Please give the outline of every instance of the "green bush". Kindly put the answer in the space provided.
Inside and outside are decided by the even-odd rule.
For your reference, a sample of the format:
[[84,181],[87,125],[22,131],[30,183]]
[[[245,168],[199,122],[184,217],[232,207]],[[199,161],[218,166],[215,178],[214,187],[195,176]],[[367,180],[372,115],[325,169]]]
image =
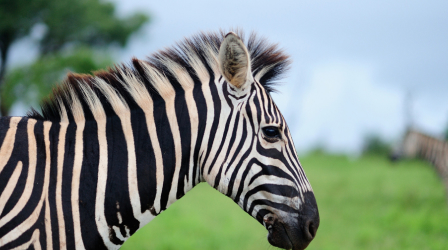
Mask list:
[[364,140],[363,150],[363,154],[369,154],[386,156],[390,154],[391,150],[391,148],[390,144],[383,140],[380,136],[373,134],[366,136]]

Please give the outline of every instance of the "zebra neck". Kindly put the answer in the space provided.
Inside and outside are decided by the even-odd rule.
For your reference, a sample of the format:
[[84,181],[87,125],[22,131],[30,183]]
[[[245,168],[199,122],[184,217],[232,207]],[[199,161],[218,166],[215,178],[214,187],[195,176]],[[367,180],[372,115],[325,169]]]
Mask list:
[[[153,114],[148,114],[140,110],[134,110],[127,116],[116,116],[101,120],[77,122],[76,126],[69,125],[66,134],[72,144],[70,148],[76,148],[82,147],[82,155],[75,154],[75,158],[82,157],[82,164],[73,167],[73,172],[79,172],[79,211],[80,221],[84,221],[86,228],[81,222],[81,230],[91,231],[89,228],[97,228],[97,236],[102,238],[107,248],[115,248],[121,245],[129,237],[197,184],[199,180],[199,174],[194,159],[194,152],[191,141],[194,136],[187,125],[191,124],[189,116],[179,115],[167,105],[155,106]],[[85,232],[82,237],[93,234]],[[91,211],[95,211],[94,218]],[[70,140],[74,134],[74,140]]]

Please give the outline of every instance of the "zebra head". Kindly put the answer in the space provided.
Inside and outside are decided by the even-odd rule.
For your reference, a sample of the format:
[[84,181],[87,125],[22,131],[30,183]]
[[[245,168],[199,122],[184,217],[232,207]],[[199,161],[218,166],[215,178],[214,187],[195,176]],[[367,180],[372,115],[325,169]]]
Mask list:
[[215,158],[202,162],[202,176],[210,185],[231,198],[242,208],[267,228],[268,232],[268,240],[272,245],[287,249],[305,249],[315,236],[319,223],[319,216],[316,201],[311,187],[297,157],[291,135],[284,119],[271,97],[267,88],[260,83],[260,79],[269,69],[260,69],[257,74],[253,75],[250,53],[240,38],[232,32],[227,34],[221,44],[217,58],[219,67],[220,76],[215,79],[221,101],[221,109],[218,125],[212,136],[214,141],[211,150],[216,152]]

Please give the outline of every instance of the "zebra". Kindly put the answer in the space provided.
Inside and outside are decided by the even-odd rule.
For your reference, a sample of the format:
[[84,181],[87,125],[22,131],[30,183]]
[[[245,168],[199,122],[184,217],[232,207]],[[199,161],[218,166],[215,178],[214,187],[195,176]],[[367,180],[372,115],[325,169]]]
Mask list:
[[406,132],[401,144],[393,153],[391,157],[393,160],[397,160],[402,157],[413,158],[420,157],[430,162],[434,167],[437,173],[440,177],[445,187],[445,191],[447,196],[447,202],[448,200],[448,142],[444,140],[438,139],[418,131],[410,127]]
[[226,33],[222,31],[198,34],[180,42],[175,46],[156,52],[145,60],[133,58],[131,64],[123,64],[89,75],[69,73],[63,83],[54,87],[52,93],[41,105],[41,113],[33,109],[24,117],[1,117],[0,125],[0,249],[117,249],[133,234],[199,183],[204,181],[230,198],[268,230],[268,243],[281,248],[298,250],[306,248],[316,234],[320,221],[317,205],[313,190],[298,159],[290,132],[283,117],[271,97],[274,82],[289,68],[290,59],[281,49],[252,33],[245,44],[242,31]]

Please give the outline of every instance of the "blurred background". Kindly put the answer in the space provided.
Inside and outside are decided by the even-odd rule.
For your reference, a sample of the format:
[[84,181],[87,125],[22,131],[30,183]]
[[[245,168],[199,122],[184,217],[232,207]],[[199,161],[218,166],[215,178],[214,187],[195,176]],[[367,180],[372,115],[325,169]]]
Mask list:
[[[288,122],[300,158],[315,191],[321,214],[321,226],[311,249],[446,249],[448,242],[448,213],[443,185],[433,168],[426,161],[410,160],[392,164],[387,158],[392,146],[400,141],[409,125],[444,141],[448,136],[448,2],[441,0],[415,1],[264,1],[222,1],[198,0],[194,1],[94,0],[71,1],[67,0],[0,0],[0,110],[3,115],[25,115],[31,105],[37,108],[40,100],[69,72],[86,73],[137,57],[142,59],[154,52],[201,31],[230,30],[235,27],[242,28],[248,34],[253,31],[282,47],[293,61],[287,76],[281,80],[273,97]],[[135,236],[125,247],[148,249],[269,249],[264,229],[229,200],[202,184]],[[200,211],[209,206],[209,213]]]

